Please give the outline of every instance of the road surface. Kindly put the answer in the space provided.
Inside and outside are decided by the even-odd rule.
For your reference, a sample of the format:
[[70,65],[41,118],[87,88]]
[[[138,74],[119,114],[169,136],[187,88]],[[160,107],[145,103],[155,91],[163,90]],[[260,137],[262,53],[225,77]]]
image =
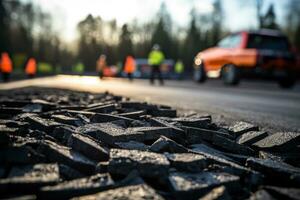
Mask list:
[[220,80],[210,80],[202,86],[191,81],[166,81],[166,84],[162,87],[158,85],[150,86],[147,80],[137,80],[130,82],[125,79],[110,79],[100,80],[96,77],[90,76],[76,76],[58,75],[58,76],[18,81],[0,84],[0,90],[31,86],[52,87],[94,92],[101,92],[108,91],[114,94],[121,95],[144,101],[172,106],[182,112],[197,112],[211,114],[216,122],[225,122],[230,123],[236,120],[242,120],[252,122],[259,125],[269,131],[300,131],[300,87],[298,84],[293,90],[284,90],[279,88],[276,83],[249,81],[243,81],[239,87],[225,87]]

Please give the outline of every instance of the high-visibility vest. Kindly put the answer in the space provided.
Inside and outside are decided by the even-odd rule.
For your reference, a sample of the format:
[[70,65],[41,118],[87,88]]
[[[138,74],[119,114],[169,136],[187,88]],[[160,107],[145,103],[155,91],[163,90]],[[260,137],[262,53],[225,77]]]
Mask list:
[[136,64],[134,58],[131,56],[127,56],[125,63],[124,70],[124,72],[129,73],[133,73],[135,70]]
[[36,73],[37,68],[35,59],[34,58],[30,58],[27,63],[25,70],[26,74],[31,75],[35,75]]
[[159,65],[163,63],[161,62],[163,62],[165,58],[164,55],[161,51],[157,50],[154,50],[150,52],[148,59],[148,63],[151,65]]
[[176,62],[175,67],[175,71],[178,75],[179,74],[183,73],[184,69],[184,66],[182,62],[181,61],[177,61],[179,62]]
[[12,62],[8,54],[9,53],[2,53],[1,58],[0,66],[1,70],[1,72],[6,73],[11,73],[13,69],[12,68]]

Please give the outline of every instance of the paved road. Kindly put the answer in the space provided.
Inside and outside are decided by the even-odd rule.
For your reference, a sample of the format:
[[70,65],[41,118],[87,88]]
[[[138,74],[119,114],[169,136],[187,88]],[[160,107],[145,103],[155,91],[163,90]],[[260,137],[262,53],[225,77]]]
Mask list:
[[251,81],[243,81],[239,87],[229,87],[223,86],[222,82],[217,80],[211,80],[203,85],[199,85],[190,81],[167,81],[163,87],[156,85],[152,86],[145,80],[136,80],[132,83],[124,79],[112,79],[100,80],[96,77],[81,76],[65,76],[61,75],[59,76],[29,80],[18,81],[5,84],[0,84],[0,89],[9,89],[21,87],[32,86],[55,87],[94,92],[99,92],[108,91],[115,94],[124,95],[134,99],[173,106],[181,111],[188,112],[192,111],[211,114],[219,122],[224,121],[230,123],[235,120],[243,120],[255,123],[273,132],[282,130],[287,131],[300,131],[300,85],[298,85],[292,90],[281,90],[275,83]]

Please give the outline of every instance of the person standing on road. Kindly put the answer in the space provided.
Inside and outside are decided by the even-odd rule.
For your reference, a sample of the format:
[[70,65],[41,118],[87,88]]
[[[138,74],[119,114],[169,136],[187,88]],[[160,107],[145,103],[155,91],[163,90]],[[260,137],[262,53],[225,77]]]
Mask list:
[[151,71],[150,82],[152,84],[154,84],[154,81],[155,75],[158,75],[158,79],[160,80],[160,84],[163,85],[164,83],[160,68],[162,63],[164,62],[165,57],[163,53],[160,49],[160,46],[157,44],[155,44],[152,49],[148,57],[148,62],[151,67]]
[[178,60],[175,65],[174,72],[175,70],[176,76],[180,81],[183,77],[184,69],[184,65],[182,61],[180,60]]
[[28,78],[32,78],[36,75],[37,67],[36,60],[34,58],[30,58],[27,63],[25,69],[25,73],[27,74]]
[[136,69],[136,63],[134,57],[132,55],[128,55],[126,58],[125,64],[124,67],[124,72],[127,73],[128,79],[131,81],[133,81],[133,76],[132,76],[134,72]]
[[1,54],[0,66],[0,70],[2,74],[2,78],[4,82],[8,82],[10,78],[10,74],[11,74],[13,69],[12,64],[12,62],[10,58],[8,53],[5,52]]
[[106,55],[102,54],[98,59],[96,65],[96,70],[98,73],[99,78],[102,79],[103,77],[103,72],[107,64],[106,61]]

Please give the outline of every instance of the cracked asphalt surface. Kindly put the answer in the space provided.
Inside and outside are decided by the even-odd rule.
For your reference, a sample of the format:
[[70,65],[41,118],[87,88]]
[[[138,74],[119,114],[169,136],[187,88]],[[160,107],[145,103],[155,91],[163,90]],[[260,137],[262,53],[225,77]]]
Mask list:
[[185,113],[196,112],[211,114],[216,121],[221,123],[223,122],[230,123],[237,120],[242,120],[254,123],[272,132],[277,131],[300,131],[300,87],[299,83],[293,90],[284,90],[279,88],[275,82],[250,81],[245,80],[237,87],[230,87],[224,86],[220,80],[208,80],[208,82],[200,85],[190,81],[175,81],[167,80],[164,86],[155,85],[153,86],[149,84],[148,80],[134,80],[132,83],[125,79],[109,78],[102,80],[94,76],[81,76],[59,75],[57,76],[17,81],[0,84],[0,90],[4,90],[32,86],[62,88],[82,91],[97,92],[101,92],[108,91],[114,94],[119,95],[127,96],[134,99],[159,104],[169,105]]

